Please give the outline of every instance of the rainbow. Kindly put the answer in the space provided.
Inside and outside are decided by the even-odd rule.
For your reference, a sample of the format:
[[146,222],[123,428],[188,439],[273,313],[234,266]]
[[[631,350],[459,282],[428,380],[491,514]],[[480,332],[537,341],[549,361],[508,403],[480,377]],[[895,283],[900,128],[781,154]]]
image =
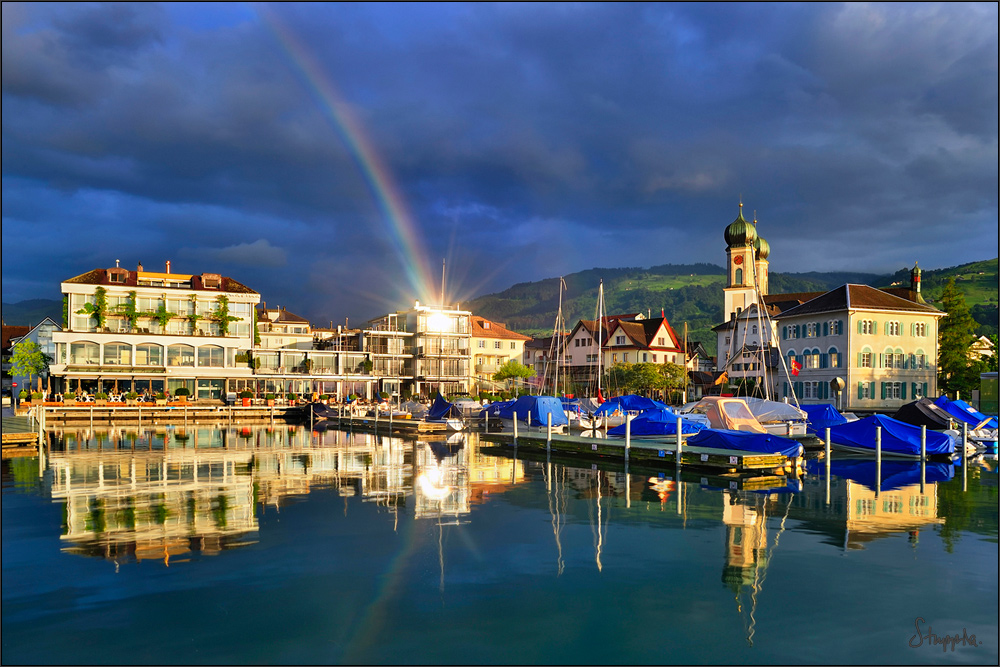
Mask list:
[[311,92],[316,96],[325,115],[350,152],[371,191],[389,231],[389,235],[402,261],[407,279],[415,294],[423,303],[435,303],[441,299],[434,289],[434,282],[419,230],[392,175],[377,153],[363,126],[325,72],[322,66],[277,14],[265,5],[257,4],[256,9],[264,24],[270,29]]

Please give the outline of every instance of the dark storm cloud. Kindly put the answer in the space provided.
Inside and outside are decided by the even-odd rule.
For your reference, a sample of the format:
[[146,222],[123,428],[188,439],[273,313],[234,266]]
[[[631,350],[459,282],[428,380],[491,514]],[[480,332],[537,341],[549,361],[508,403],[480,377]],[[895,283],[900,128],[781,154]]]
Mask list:
[[[169,258],[192,265],[180,270],[228,272],[274,301],[321,321],[373,316],[412,300],[395,232],[318,91],[330,82],[356,115],[413,213],[434,268],[446,257],[457,299],[522,281],[598,266],[722,260],[721,229],[734,217],[741,194],[772,247],[772,270],[894,270],[917,259],[927,268],[986,258],[997,245],[997,5],[674,4],[552,5],[276,5],[263,9],[227,5],[23,5],[3,4],[3,279],[5,301],[52,294],[59,280],[120,258],[155,265]],[[310,79],[267,18],[273,14],[322,73],[323,82]],[[986,241],[971,246],[952,233],[958,230]]]

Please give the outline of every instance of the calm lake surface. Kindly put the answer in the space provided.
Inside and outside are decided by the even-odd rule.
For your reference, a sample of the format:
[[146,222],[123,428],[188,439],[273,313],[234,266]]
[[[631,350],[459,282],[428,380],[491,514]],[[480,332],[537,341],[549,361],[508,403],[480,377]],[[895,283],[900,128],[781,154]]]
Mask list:
[[[800,481],[762,481],[763,490],[722,488],[719,479],[687,474],[677,483],[672,468],[623,471],[622,464],[557,463],[496,454],[474,434],[434,442],[282,427],[55,431],[48,455],[2,462],[2,659],[5,664],[324,663],[460,664],[493,663],[623,664],[740,663],[998,663],[998,506],[996,461],[970,464],[964,480],[961,467],[929,466],[922,494],[918,465],[883,464],[881,493],[875,495],[875,463],[833,460],[828,496],[824,464],[812,465]],[[930,635],[959,635],[958,646],[934,645]]]

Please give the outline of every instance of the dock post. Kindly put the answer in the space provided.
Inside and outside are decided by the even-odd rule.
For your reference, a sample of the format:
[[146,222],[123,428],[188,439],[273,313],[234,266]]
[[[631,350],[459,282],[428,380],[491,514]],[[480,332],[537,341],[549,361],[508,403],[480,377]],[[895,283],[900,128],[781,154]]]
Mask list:
[[631,420],[632,416],[626,413],[625,426],[625,461],[627,466],[629,460],[631,435],[630,429],[631,427]]
[[880,496],[881,484],[881,474],[882,452],[882,430],[880,426],[876,428],[876,497]]
[[678,466],[680,466],[682,449],[682,417],[678,416],[676,422],[676,452],[675,459]]
[[826,479],[825,484],[825,504],[830,505],[831,473],[831,442],[830,429],[828,426],[825,430],[825,441],[824,445],[825,463],[825,475]]
[[488,408],[484,411],[485,415],[485,433],[489,435],[489,410]]
[[926,425],[921,425],[921,441],[920,464],[921,475],[920,478],[920,492],[922,495],[925,491],[926,477]]
[[141,431],[141,417],[142,419],[141,410],[141,404],[138,404],[137,421],[137,431]]
[[94,430],[94,404],[92,403],[90,407],[90,430],[92,434]]
[[185,429],[187,428],[188,424],[188,412],[187,405],[185,405],[184,408],[184,423]]
[[40,406],[40,415],[38,423],[39,427],[38,438],[39,451],[42,452],[44,447],[44,437],[46,417],[46,410],[44,406]]
[[548,411],[547,416],[547,425],[546,448],[547,453],[551,448],[552,431],[552,413]]
[[963,492],[967,491],[967,465],[968,429],[968,423],[963,422],[963,433],[961,447],[962,445],[962,468]]
[[518,427],[517,414],[515,411],[512,416],[513,416],[513,433],[514,443],[516,447],[516,445],[518,434]]

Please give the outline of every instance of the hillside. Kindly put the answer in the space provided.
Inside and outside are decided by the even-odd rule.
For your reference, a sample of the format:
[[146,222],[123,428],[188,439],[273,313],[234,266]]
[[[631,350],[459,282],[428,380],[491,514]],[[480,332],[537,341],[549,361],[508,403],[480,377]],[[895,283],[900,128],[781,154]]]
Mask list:
[[62,301],[50,299],[32,299],[14,303],[2,303],[2,323],[9,325],[32,326],[42,321],[45,317],[49,317],[59,325],[62,320]]
[[[607,314],[644,313],[651,315],[664,311],[679,334],[687,322],[689,340],[700,341],[712,353],[715,348],[715,336],[710,329],[722,321],[722,286],[724,282],[724,268],[711,264],[667,265],[644,268],[593,269],[565,276],[566,288],[563,295],[563,312],[569,329],[580,319],[593,319],[596,314],[598,286],[603,277]],[[558,307],[559,289],[558,277],[531,283],[519,283],[502,292],[479,297],[463,305],[478,315],[506,324],[509,328],[535,336],[551,335]],[[998,259],[944,269],[923,271],[922,292],[931,303],[938,298],[949,277],[955,276],[980,327],[979,334],[997,333],[997,293]],[[849,282],[887,287],[895,283],[909,284],[909,268],[890,275],[842,272],[770,273],[770,290],[772,294],[829,290]]]

